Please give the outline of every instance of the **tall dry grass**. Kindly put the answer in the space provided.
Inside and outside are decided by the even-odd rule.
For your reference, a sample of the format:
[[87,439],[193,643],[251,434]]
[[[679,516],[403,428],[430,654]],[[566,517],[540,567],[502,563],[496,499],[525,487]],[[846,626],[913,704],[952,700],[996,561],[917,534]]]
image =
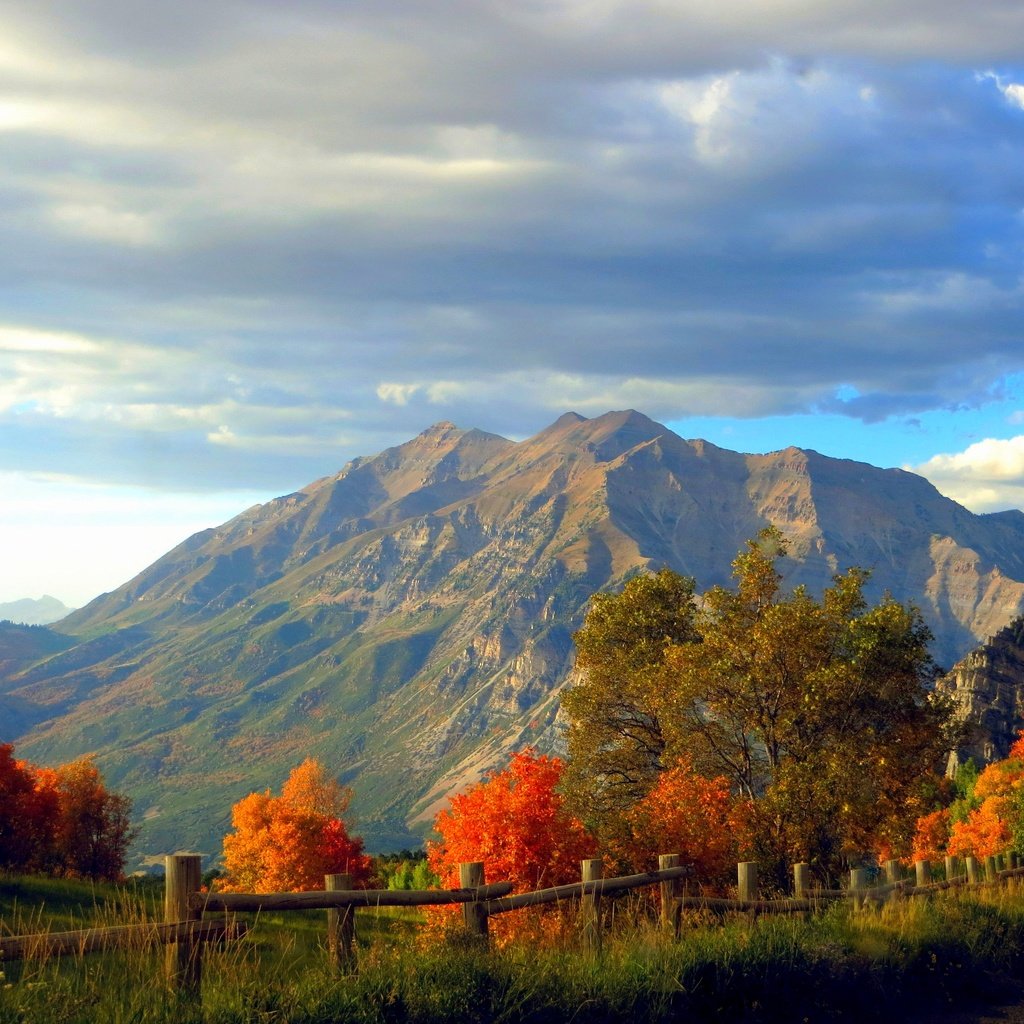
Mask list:
[[[162,983],[160,951],[137,951],[33,961],[5,966],[0,988],[0,1024],[283,1024],[461,1024],[577,1022],[760,1021],[903,1020],[911,1010],[939,1008],[982,996],[994,976],[1024,964],[1024,892],[1015,887],[943,894],[927,900],[910,900],[857,914],[840,905],[815,918],[688,918],[679,941],[668,938],[638,904],[621,903],[600,952],[587,951],[572,942],[558,949],[517,942],[490,953],[458,938],[430,945],[419,942],[416,916],[402,911],[359,912],[359,972],[345,977],[331,971],[324,948],[324,914],[315,912],[255,917],[249,937],[226,948],[205,950],[202,1005],[182,1004]],[[0,887],[0,920],[7,933],[44,922],[67,928],[74,885],[43,891],[24,883],[16,901]],[[85,913],[95,925],[152,919],[158,913],[151,894],[82,888],[77,895],[94,900]],[[48,908],[46,895],[61,905]]]

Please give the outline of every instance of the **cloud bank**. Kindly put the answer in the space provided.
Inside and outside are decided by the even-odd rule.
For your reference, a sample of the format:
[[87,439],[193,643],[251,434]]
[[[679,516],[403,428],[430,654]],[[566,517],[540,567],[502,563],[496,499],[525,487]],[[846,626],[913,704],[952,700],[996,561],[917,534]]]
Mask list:
[[[167,488],[269,487],[302,482],[444,419],[512,435],[539,428],[570,407],[587,414],[631,405],[659,418],[836,413],[869,422],[986,404],[1024,366],[1022,269],[1024,167],[1024,9],[1016,1],[786,4],[759,0],[715,4],[566,0],[393,3],[242,0],[151,6],[120,0],[57,0],[47,5],[0,4],[6,31],[0,47],[0,422],[0,471],[38,470]],[[928,473],[969,473],[945,455]]]

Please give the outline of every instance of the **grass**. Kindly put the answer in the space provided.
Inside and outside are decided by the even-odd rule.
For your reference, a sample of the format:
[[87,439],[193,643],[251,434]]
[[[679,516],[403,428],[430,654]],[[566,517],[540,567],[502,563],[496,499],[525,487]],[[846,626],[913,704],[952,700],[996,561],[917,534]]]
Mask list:
[[[324,949],[324,914],[315,911],[256,917],[247,940],[205,952],[202,1008],[179,1003],[161,982],[161,952],[126,952],[5,965],[0,985],[0,1024],[199,1024],[491,1024],[550,1024],[572,1022],[659,1024],[669,1021],[825,1022],[864,1019],[892,1020],[981,998],[994,978],[1024,964],[1024,890],[1015,886],[890,904],[878,912],[852,913],[842,905],[809,920],[779,917],[688,920],[680,940],[672,942],[639,914],[619,914],[599,954],[575,948],[545,949],[524,943],[489,952],[456,938],[429,946],[419,941],[416,914],[398,910],[359,912],[359,972],[341,977],[330,969]],[[61,928],[149,919],[160,909],[151,887],[94,887],[59,881],[0,880],[0,919],[4,932],[26,931],[25,924]]]

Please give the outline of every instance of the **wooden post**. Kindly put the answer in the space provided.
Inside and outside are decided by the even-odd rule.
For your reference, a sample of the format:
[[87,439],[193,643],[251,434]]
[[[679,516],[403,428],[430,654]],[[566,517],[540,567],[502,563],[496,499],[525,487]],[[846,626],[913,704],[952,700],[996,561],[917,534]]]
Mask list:
[[740,862],[737,866],[737,881],[738,899],[742,901],[753,901],[757,899],[758,891],[757,862]]
[[[581,919],[584,943],[588,948],[599,950],[601,945],[601,899],[599,893],[585,894],[581,901]],[[588,859],[581,862],[581,879],[585,882],[603,879],[603,861],[599,859]]]
[[899,881],[900,873],[900,867],[898,859],[887,859],[884,864],[885,879],[888,884],[894,884]]
[[[865,868],[855,868],[850,870],[850,889],[856,891],[865,890],[868,886],[869,871]],[[863,895],[855,894],[853,897],[853,910],[858,911],[863,910],[866,905],[866,899]]]
[[967,856],[965,859],[965,866],[968,879],[968,883],[972,885],[979,884],[981,880],[981,865],[977,858],[973,856]]
[[[342,970],[349,971],[355,966],[355,906],[348,906],[343,908],[332,908],[327,910],[328,938],[328,948],[331,964]],[[325,876],[325,891],[351,890],[353,883],[353,875],[345,873],[329,874]]]
[[957,857],[946,855],[944,859],[946,880],[950,881],[955,877],[957,864],[956,863]]
[[[463,911],[464,921],[467,931],[472,935],[486,941],[488,934],[488,916],[485,908],[481,902],[463,903]],[[459,863],[460,886],[464,888],[475,888],[485,884],[484,862]]]
[[[662,926],[667,930],[671,929],[678,938],[681,926],[681,904],[679,899],[682,883],[680,879],[661,882],[660,886],[661,908],[661,918]],[[681,856],[677,854],[663,854],[658,857],[659,870],[681,866]]]
[[995,856],[989,856],[985,858],[985,880],[991,882],[997,880],[997,874],[998,868]]
[[805,862],[801,862],[793,865],[794,887],[794,897],[798,899],[804,898],[809,894],[810,886],[810,871],[809,864]]
[[926,860],[919,860],[915,862],[916,882],[916,886],[923,886],[929,884],[931,878],[930,863]]
[[[203,911],[190,908],[190,897],[199,892],[201,885],[201,857],[197,855],[170,855],[165,857],[165,922],[174,923],[201,919]],[[166,970],[169,983],[180,995],[191,998],[200,998],[202,966],[201,958],[202,944],[196,940],[168,944],[166,954]]]

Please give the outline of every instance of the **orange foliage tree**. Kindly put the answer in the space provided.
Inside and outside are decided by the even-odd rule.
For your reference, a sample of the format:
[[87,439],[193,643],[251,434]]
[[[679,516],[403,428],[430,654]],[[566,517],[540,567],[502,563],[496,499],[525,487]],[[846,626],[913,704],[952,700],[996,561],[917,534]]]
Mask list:
[[0,745],[0,866],[12,870],[35,871],[97,879],[115,880],[121,877],[128,848],[134,835],[130,822],[131,803],[126,797],[109,791],[96,764],[89,757],[55,768],[39,767],[14,759],[12,745]]
[[722,880],[734,870],[745,827],[741,810],[730,793],[729,781],[723,776],[710,779],[695,772],[689,758],[681,758],[672,769],[663,772],[653,787],[626,813],[630,836],[623,843],[626,862],[643,868],[655,868],[657,852],[675,852],[681,855],[683,863],[693,865],[697,879],[703,882]]
[[913,854],[916,859],[936,859],[941,855],[986,857],[1004,852],[1011,846],[1024,853],[1024,730],[1011,747],[1007,757],[987,765],[975,779],[971,776],[965,792],[951,807],[918,818]]
[[324,875],[349,872],[358,886],[369,879],[371,860],[363,852],[362,838],[350,836],[343,819],[351,797],[350,791],[328,776],[317,759],[309,758],[293,770],[283,787],[281,796],[273,796],[270,791],[250,793],[232,807],[233,832],[224,838],[225,887],[249,892],[306,891],[324,888]]
[[951,817],[949,808],[941,808],[918,818],[915,832],[912,842],[912,858],[914,862],[921,860],[940,860],[945,854],[950,837]]
[[974,856],[983,858],[1001,853],[1009,847],[1012,837],[1010,826],[1006,819],[1007,801],[1005,797],[992,796],[984,800],[979,808],[971,811],[965,820],[954,822],[951,827],[946,852],[954,856]]
[[[459,887],[458,863],[484,861],[490,881],[512,881],[514,893],[580,880],[580,860],[594,856],[597,841],[585,831],[583,824],[565,809],[558,788],[564,770],[561,759],[538,754],[530,747],[513,754],[509,766],[461,794],[450,798],[450,806],[438,813],[433,826],[442,838],[427,845],[429,867],[439,876],[443,887]],[[521,921],[507,913],[493,920],[499,939],[513,932]]]

